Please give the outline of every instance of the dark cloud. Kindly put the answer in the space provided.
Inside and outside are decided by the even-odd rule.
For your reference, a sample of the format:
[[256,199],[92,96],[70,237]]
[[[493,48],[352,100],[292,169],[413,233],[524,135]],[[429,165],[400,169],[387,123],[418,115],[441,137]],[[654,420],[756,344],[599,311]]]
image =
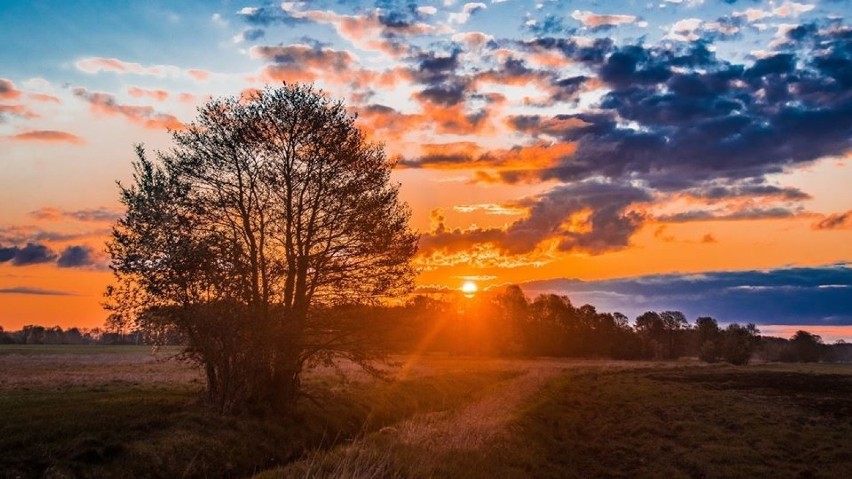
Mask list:
[[31,216],[39,220],[54,221],[65,219],[70,219],[83,222],[103,222],[112,223],[122,217],[122,213],[114,209],[103,207],[79,210],[67,210],[51,207],[45,207],[29,212]]
[[415,65],[412,71],[415,80],[422,84],[437,85],[452,80],[456,80],[456,70],[460,67],[459,56],[462,50],[455,48],[451,52],[447,53],[431,51],[417,52],[411,59]]
[[746,184],[744,185],[718,186],[719,185],[703,187],[688,191],[689,195],[699,198],[713,200],[742,197],[776,197],[783,200],[792,201],[798,201],[811,199],[811,195],[804,192],[797,188],[789,187],[780,187],[772,185],[760,184]]
[[794,209],[781,207],[747,207],[732,211],[694,210],[683,211],[669,215],[658,216],[657,221],[670,222],[711,221],[746,220],[771,219],[787,218],[794,217],[802,212],[799,208]]
[[23,247],[0,247],[0,263],[5,262],[9,262],[15,266],[25,266],[52,262],[56,257],[56,253],[46,246],[41,244],[33,243],[28,243]]
[[256,57],[273,62],[279,66],[297,68],[304,68],[313,67],[341,72],[350,68],[354,60],[351,54],[346,51],[323,48],[316,45],[296,45],[285,46],[255,46],[251,48],[251,54]]
[[245,30],[241,33],[242,39],[248,41],[252,41],[257,40],[265,36],[265,30],[258,28],[253,28]]
[[828,215],[812,225],[814,229],[821,230],[848,229],[852,229],[852,209],[843,213],[837,213]]
[[21,92],[15,86],[13,82],[9,80],[4,78],[0,78],[0,99],[5,100],[16,99],[21,96]]
[[523,28],[533,34],[537,36],[571,35],[575,33],[577,29],[566,26],[563,15],[548,14],[539,20],[529,21],[525,22]]
[[281,8],[280,4],[271,4],[259,7],[251,7],[245,8],[238,12],[241,18],[247,23],[252,25],[269,26],[278,24],[290,26],[306,22],[305,19],[294,17]]
[[[542,170],[541,178],[574,181],[601,176],[615,180],[640,179],[656,190],[669,191],[699,187],[711,182],[763,179],[767,175],[848,150],[852,145],[852,90],[845,85],[852,77],[852,32],[838,29],[798,42],[812,48],[792,53],[777,53],[745,66],[721,61],[702,43],[664,47],[598,45],[597,53],[589,53],[570,40],[541,39],[527,44],[528,49],[552,48],[596,71],[611,90],[603,98],[598,112],[562,115],[553,119],[576,119],[584,124],[580,127],[572,125],[559,135],[563,141],[578,142],[577,153],[555,168]],[[516,119],[519,127],[531,128],[534,118]]]
[[489,243],[506,253],[513,254],[529,253],[545,240],[554,240],[558,249],[562,251],[581,251],[597,254],[626,247],[632,234],[641,226],[644,218],[638,213],[629,210],[630,205],[651,200],[651,196],[644,190],[628,186],[604,183],[587,182],[561,186],[541,195],[524,199],[510,206],[528,209],[528,215],[503,229],[449,230],[442,228],[421,237],[420,248],[427,255],[438,251],[451,252],[463,250],[476,243]]
[[0,288],[0,294],[10,294],[31,295],[54,296],[74,296],[75,294],[70,292],[55,290],[51,290],[39,288],[25,287],[12,287],[10,288]]
[[57,265],[61,268],[72,268],[88,266],[95,264],[93,256],[93,252],[91,248],[84,246],[71,246],[62,251],[57,261]]
[[416,94],[417,98],[436,104],[444,106],[452,106],[460,103],[464,100],[468,85],[463,83],[449,83],[425,88]]
[[550,292],[568,295],[574,304],[591,303],[603,310],[620,311],[633,318],[647,310],[681,310],[691,319],[701,316],[712,316],[723,322],[752,322],[756,324],[793,324],[852,325],[852,268],[846,264],[833,266],[788,268],[765,271],[712,272],[697,274],[672,274],[597,281],[587,281],[564,279],[531,282],[521,285],[527,294]]

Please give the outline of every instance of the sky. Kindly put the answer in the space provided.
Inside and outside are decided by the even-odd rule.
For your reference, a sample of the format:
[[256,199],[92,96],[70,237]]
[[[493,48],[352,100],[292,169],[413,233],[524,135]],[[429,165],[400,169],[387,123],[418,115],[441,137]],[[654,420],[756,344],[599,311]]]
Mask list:
[[331,96],[344,99],[371,141],[381,142],[397,164],[393,176],[412,211],[412,227],[420,232],[418,292],[458,289],[468,279],[485,288],[519,283],[530,293],[555,292],[633,316],[645,310],[682,309],[691,318],[710,314],[722,322],[751,321],[783,333],[802,324],[830,339],[852,339],[852,32],[849,1],[658,0],[653,2],[556,1],[306,2],[260,3],[230,1],[40,2],[6,0],[0,4],[0,191],[0,326],[14,330],[26,324],[94,327],[103,325],[102,293],[112,279],[104,247],[112,223],[121,215],[116,182],[130,180],[134,144],[143,143],[149,151],[170,148],[169,130],[180,130],[209,97],[235,96],[284,82],[313,82]]

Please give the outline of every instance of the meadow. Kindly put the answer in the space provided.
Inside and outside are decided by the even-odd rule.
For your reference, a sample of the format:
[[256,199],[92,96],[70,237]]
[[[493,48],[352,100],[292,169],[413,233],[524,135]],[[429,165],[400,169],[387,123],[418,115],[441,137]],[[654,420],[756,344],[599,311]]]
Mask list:
[[438,355],[392,358],[386,380],[378,380],[346,365],[312,371],[304,381],[311,398],[302,400],[296,414],[275,417],[221,416],[206,409],[200,399],[203,378],[192,366],[172,359],[178,350],[128,346],[0,346],[0,477],[519,477],[852,477],[852,366],[844,364],[764,364],[741,367],[701,364],[689,360],[660,362],[535,359],[494,359]]

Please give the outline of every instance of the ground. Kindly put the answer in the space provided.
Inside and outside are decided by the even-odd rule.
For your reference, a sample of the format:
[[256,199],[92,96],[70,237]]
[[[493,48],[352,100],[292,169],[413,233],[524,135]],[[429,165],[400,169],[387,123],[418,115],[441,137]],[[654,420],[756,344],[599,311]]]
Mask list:
[[192,366],[170,359],[177,350],[154,351],[143,347],[54,346],[1,346],[0,359],[0,477],[456,477],[852,477],[852,365],[807,365],[707,366],[691,361],[661,363],[540,359],[505,360],[438,356],[414,358],[398,357],[388,369],[391,381],[378,381],[350,367],[314,371],[305,379],[314,401],[304,401],[296,415],[260,418],[216,416],[198,401],[203,379]]

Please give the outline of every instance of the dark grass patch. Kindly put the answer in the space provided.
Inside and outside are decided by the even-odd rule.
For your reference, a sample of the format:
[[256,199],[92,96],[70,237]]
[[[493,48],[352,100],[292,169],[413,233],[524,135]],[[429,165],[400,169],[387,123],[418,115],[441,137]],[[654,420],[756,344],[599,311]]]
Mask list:
[[501,477],[667,477],[852,477],[852,423],[847,416],[839,418],[834,405],[818,400],[850,400],[844,378],[830,378],[811,375],[796,376],[791,384],[772,371],[758,370],[733,371],[729,368],[679,368],[673,370],[570,373],[546,389],[518,420],[515,439],[490,452],[474,476],[483,477],[496,473]]
[[374,382],[354,385],[336,393],[325,391],[318,404],[304,402],[296,414],[259,417],[221,417],[206,409],[199,401],[199,388],[172,384],[137,386],[123,383],[64,388],[0,391],[0,477],[127,477],[142,478],[173,477],[242,477],[295,460],[309,450],[331,446],[420,412],[444,410],[465,401],[473,394],[510,373],[458,372],[394,383]]

